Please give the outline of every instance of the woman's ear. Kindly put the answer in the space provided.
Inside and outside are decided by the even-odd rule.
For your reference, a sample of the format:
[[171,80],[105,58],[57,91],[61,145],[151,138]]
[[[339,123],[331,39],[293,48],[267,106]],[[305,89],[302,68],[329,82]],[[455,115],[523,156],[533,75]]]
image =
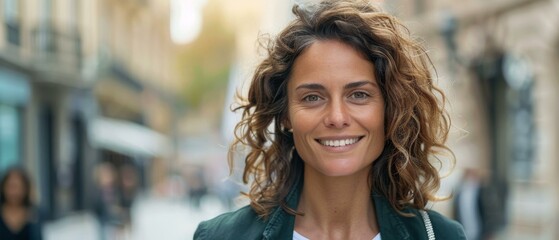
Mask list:
[[282,122],[282,124],[286,130],[291,131],[292,131],[292,126],[290,120],[288,116],[286,116]]

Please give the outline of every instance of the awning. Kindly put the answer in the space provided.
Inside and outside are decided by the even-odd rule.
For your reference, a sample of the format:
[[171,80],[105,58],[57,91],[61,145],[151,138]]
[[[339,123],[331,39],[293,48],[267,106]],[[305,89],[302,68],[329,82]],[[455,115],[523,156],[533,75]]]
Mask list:
[[90,123],[90,130],[91,142],[97,147],[106,149],[127,155],[135,156],[158,157],[164,157],[169,155],[171,149],[169,139],[165,136],[149,128],[132,122],[107,118],[97,118]]

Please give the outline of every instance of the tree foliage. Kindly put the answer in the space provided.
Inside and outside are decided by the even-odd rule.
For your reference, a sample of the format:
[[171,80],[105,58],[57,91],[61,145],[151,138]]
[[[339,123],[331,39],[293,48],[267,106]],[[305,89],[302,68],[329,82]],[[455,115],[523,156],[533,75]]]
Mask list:
[[217,104],[213,101],[223,101],[226,89],[235,46],[235,40],[233,32],[227,28],[219,7],[216,1],[209,1],[204,10],[204,14],[201,33],[196,40],[182,48],[178,58],[178,65],[181,76],[187,82],[182,92],[184,101],[189,108],[195,110],[205,106],[207,104]]

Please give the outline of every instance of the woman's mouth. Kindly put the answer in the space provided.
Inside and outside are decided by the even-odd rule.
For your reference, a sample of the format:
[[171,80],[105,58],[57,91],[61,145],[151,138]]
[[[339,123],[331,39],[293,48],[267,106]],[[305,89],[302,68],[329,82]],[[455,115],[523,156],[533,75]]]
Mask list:
[[342,147],[354,144],[358,142],[362,137],[353,137],[355,138],[338,139],[334,140],[318,139],[317,140],[320,144],[329,147]]

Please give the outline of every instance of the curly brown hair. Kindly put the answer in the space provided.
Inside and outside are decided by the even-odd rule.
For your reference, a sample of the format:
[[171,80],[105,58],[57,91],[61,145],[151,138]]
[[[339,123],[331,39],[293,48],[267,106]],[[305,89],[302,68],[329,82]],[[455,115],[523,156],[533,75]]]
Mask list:
[[429,158],[446,151],[453,157],[452,151],[445,145],[450,125],[450,118],[444,108],[445,94],[434,85],[430,71],[435,69],[424,49],[399,20],[366,1],[326,1],[310,6],[293,6],[293,12],[296,17],[267,47],[268,55],[257,67],[253,76],[247,98],[234,110],[242,110],[242,119],[235,128],[236,139],[230,150],[229,161],[231,166],[233,153],[240,146],[248,146],[243,177],[243,183],[252,182],[248,196],[251,201],[251,206],[261,217],[267,217],[274,207],[280,206],[291,213],[297,213],[285,205],[284,200],[296,178],[304,170],[295,158],[293,135],[282,126],[287,116],[288,102],[287,86],[295,59],[314,42],[326,40],[336,40],[352,46],[373,63],[375,74],[385,100],[385,147],[380,157],[374,162],[369,175],[371,191],[383,195],[399,213],[405,215],[402,211],[407,205],[417,209],[424,209],[428,201],[437,200],[435,193],[440,184],[438,171]]

